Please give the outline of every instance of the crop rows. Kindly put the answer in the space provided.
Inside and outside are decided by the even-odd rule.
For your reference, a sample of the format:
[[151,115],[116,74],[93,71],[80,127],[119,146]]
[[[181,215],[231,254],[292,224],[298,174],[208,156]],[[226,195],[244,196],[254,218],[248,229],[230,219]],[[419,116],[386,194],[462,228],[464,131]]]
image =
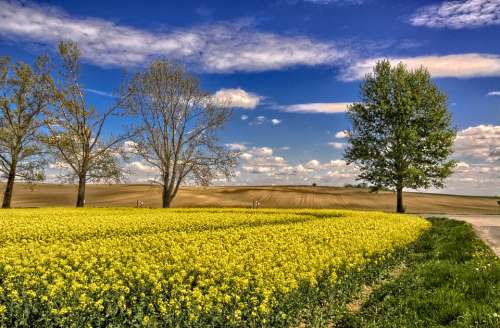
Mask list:
[[414,241],[430,225],[427,221],[415,217],[377,213],[321,210],[197,210],[99,209],[29,209],[0,212],[0,322],[2,326],[180,326],[239,326],[244,325],[257,326],[276,325],[287,322],[290,312],[286,304],[305,286],[310,289],[318,288],[319,282],[325,279],[333,285],[338,283],[340,270],[359,270],[371,262],[381,261],[396,250]]

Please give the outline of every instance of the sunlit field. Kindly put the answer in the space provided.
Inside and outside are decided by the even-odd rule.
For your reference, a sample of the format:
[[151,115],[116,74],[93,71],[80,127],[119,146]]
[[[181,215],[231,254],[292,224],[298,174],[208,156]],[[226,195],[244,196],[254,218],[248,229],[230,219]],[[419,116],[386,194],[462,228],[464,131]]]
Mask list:
[[2,326],[101,326],[105,325],[186,326],[286,326],[298,321],[299,312],[313,299],[320,299],[329,291],[336,291],[332,295],[341,295],[349,286],[350,277],[387,262],[396,251],[413,242],[430,227],[430,223],[422,218],[384,213],[322,210],[217,210],[201,209],[163,210],[130,209],[23,209],[0,212],[0,322]]

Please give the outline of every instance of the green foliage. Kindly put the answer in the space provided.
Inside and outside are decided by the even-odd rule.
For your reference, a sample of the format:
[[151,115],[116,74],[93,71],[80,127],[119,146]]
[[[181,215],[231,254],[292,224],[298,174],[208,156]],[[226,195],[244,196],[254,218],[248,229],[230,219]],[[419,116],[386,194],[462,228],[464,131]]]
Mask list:
[[418,188],[443,187],[445,179],[452,173],[455,162],[447,158],[452,152],[452,147],[456,132],[451,126],[451,116],[446,105],[447,97],[432,81],[427,69],[408,70],[402,63],[393,68],[388,61],[380,61],[375,67],[373,73],[367,75],[361,87],[361,101],[350,106],[348,113],[352,126],[348,139],[349,144],[344,155],[349,163],[354,163],[362,170],[358,178],[377,186],[393,188],[399,191],[405,188]]
[[19,178],[27,182],[31,182],[43,180],[45,160],[43,156],[43,148],[41,143],[40,128],[43,124],[43,117],[46,113],[47,109],[53,98],[53,82],[50,76],[50,66],[46,57],[39,57],[33,67],[21,62],[13,64],[8,58],[2,57],[0,61],[0,172],[7,180],[2,207],[10,207],[10,201],[12,194],[14,179]]
[[431,219],[432,226],[408,252],[405,261],[408,268],[402,275],[374,292],[360,313],[347,315],[343,320],[343,327],[500,327],[500,260],[475,235],[471,227],[465,223],[443,219]]
[[122,143],[129,138],[129,134],[112,135],[106,139],[103,135],[103,127],[110,116],[117,115],[121,104],[119,100],[103,112],[99,112],[93,105],[86,103],[85,90],[79,83],[80,71],[80,52],[76,44],[72,42],[60,42],[59,47],[59,52],[61,59],[61,69],[58,80],[55,105],[46,123],[49,133],[45,141],[49,148],[56,163],[61,163],[65,169],[59,178],[70,182],[79,181],[79,186],[77,206],[83,206],[84,202],[86,182],[117,182],[123,178],[123,171],[120,165],[119,159],[122,152]]

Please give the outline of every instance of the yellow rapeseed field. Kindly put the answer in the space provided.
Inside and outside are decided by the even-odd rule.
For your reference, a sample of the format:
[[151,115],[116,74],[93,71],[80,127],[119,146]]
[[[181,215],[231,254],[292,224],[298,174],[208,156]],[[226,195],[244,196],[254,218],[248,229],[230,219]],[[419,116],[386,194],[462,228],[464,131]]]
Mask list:
[[394,251],[414,241],[430,224],[424,219],[403,215],[368,212],[313,210],[178,209],[172,210],[150,209],[54,209],[5,210],[0,212],[0,325],[5,326],[186,326],[273,326],[288,322],[290,300],[300,300],[300,290],[319,288],[321,282],[328,282],[332,286],[341,285],[342,272],[354,272],[391,256]]

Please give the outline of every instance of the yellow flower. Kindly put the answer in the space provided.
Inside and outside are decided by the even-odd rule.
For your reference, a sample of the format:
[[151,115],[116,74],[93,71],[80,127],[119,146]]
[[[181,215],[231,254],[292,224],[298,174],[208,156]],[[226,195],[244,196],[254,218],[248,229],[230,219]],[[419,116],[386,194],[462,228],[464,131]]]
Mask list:
[[63,315],[68,326],[76,324],[72,315],[79,312],[89,317],[114,305],[131,320],[139,317],[138,307],[143,315],[143,325],[150,325],[165,316],[171,320],[187,320],[195,322],[205,315],[217,316],[222,320],[228,320],[237,326],[239,321],[251,316],[258,326],[265,325],[270,315],[278,315],[285,321],[287,313],[274,313],[287,294],[296,292],[302,283],[317,288],[321,279],[326,278],[332,283],[340,282],[337,271],[345,266],[361,271],[365,265],[384,261],[396,249],[415,241],[430,225],[426,220],[411,216],[371,212],[323,210],[273,210],[257,211],[241,209],[173,209],[168,211],[147,209],[48,209],[18,209],[0,213],[0,238],[1,296],[0,315],[21,316],[22,303],[37,304],[30,300],[38,296],[43,304],[38,310]]

